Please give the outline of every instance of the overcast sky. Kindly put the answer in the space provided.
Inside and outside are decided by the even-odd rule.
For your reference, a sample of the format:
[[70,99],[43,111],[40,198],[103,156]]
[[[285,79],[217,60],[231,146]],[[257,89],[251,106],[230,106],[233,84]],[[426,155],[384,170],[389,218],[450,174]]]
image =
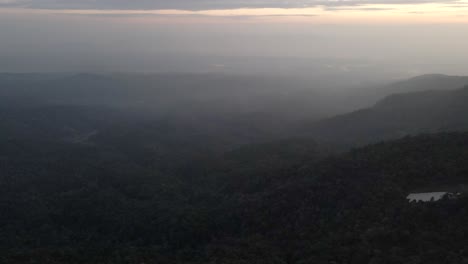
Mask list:
[[468,1],[388,0],[308,0],[290,1],[268,0],[42,0],[0,0],[0,71],[173,71],[249,69],[268,71],[274,68],[278,71],[305,71],[319,67],[347,72],[377,65],[384,71],[396,70],[414,74],[436,71],[451,74],[466,74],[468,37]]

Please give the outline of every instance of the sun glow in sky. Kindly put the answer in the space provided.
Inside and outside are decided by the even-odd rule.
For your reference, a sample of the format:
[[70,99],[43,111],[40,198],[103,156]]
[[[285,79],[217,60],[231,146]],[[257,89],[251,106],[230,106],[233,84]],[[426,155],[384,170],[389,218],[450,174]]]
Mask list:
[[90,16],[125,19],[137,19],[147,21],[167,21],[192,23],[197,22],[219,22],[225,19],[236,19],[235,23],[248,22],[276,22],[339,23],[468,23],[468,0],[452,1],[432,3],[384,4],[335,5],[320,5],[312,7],[294,8],[244,8],[222,9],[196,10],[170,9],[143,10],[105,9],[37,9],[21,7],[7,8],[1,8],[0,12],[13,14],[72,15]]

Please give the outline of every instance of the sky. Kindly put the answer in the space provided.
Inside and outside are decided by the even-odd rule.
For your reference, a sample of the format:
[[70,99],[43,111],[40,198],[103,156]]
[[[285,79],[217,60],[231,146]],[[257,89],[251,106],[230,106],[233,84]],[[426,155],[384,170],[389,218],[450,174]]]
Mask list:
[[16,72],[63,71],[218,71],[277,73],[299,73],[307,75],[311,71],[318,73],[337,72],[343,73],[372,71],[386,72],[390,75],[411,75],[436,72],[451,74],[465,74],[468,40],[468,0],[445,0],[440,1],[420,0],[306,0],[293,1],[273,0],[45,0],[0,0],[0,71]]

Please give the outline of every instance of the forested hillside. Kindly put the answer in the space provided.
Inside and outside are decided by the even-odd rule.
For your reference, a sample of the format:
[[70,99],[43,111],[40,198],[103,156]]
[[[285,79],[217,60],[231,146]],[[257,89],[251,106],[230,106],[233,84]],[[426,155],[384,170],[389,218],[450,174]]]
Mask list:
[[467,183],[468,134],[441,134],[414,137],[367,147],[329,158],[321,156],[316,146],[293,141],[249,146],[218,157],[197,151],[185,153],[182,164],[177,156],[160,157],[157,152],[143,148],[128,149],[125,144],[67,145],[58,143],[5,141],[1,149],[1,235],[2,259],[7,263],[31,263],[38,260],[53,263],[101,263],[104,259],[116,263],[204,263],[216,260],[225,263],[357,263],[459,263],[466,261],[467,203],[465,197],[425,204],[410,204],[405,198],[409,192],[422,188],[438,189],[448,185]]
[[[244,113],[225,111],[204,111],[221,108],[209,104],[202,110],[189,108],[177,113],[158,115],[151,106],[135,107],[120,104],[98,105],[88,102],[48,100],[49,96],[28,98],[23,95],[14,98],[22,104],[13,104],[3,98],[0,116],[0,262],[6,263],[231,263],[464,263],[468,261],[467,235],[468,199],[465,192],[455,198],[426,203],[409,203],[406,198],[409,193],[421,191],[450,191],[455,186],[468,185],[468,133],[437,133],[446,130],[461,130],[466,128],[467,92],[465,88],[453,91],[430,91],[390,96],[368,109],[319,122],[304,136],[282,121],[246,108]],[[28,75],[26,82],[49,81],[51,77]],[[373,141],[380,143],[349,150],[350,143],[364,143]],[[85,99],[86,90],[75,87],[75,99]],[[86,75],[78,78],[94,80],[99,77]],[[403,137],[394,141],[380,142],[395,137]]]

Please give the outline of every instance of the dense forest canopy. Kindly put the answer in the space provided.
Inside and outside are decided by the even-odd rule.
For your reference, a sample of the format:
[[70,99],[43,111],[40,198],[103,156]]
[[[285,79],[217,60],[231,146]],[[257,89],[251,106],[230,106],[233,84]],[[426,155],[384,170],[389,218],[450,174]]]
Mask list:
[[[468,138],[465,114],[468,109],[467,77],[429,75],[389,84],[349,90],[356,94],[376,91],[372,96],[352,102],[345,107],[328,107],[328,102],[339,102],[345,98],[324,92],[328,85],[312,88],[303,82],[291,82],[270,77],[182,74],[176,75],[18,74],[1,74],[0,83],[0,263],[343,263],[468,263],[467,236],[468,198],[464,192],[455,199],[444,198],[438,202],[410,203],[406,198],[409,193],[424,191],[444,191],[468,184]],[[282,88],[288,84],[293,87],[287,92]],[[345,110],[358,110],[346,115]]]

